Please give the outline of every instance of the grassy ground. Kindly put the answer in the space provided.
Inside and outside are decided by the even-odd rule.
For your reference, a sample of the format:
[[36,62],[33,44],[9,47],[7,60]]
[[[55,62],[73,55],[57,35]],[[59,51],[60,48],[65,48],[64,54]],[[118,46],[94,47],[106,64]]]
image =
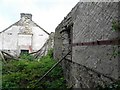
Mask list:
[[3,79],[2,84],[3,88],[66,88],[65,80],[64,79],[62,69],[60,66],[58,66],[41,81],[43,82],[39,82],[39,83],[35,85],[35,84],[42,75],[53,66],[56,62],[57,61],[53,60],[52,56],[52,52],[49,52],[48,55],[45,56],[40,59],[39,62],[31,56],[27,54],[24,54],[20,56],[20,60],[19,61],[13,60],[9,61],[7,64],[3,64],[2,71],[2,77]]

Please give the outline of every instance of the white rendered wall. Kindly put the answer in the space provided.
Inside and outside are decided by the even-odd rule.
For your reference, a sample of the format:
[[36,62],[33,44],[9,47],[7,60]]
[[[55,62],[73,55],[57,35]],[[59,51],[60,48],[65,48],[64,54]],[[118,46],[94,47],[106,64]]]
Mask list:
[[2,42],[3,46],[3,50],[17,50],[17,40],[18,36],[19,28],[18,26],[14,26],[10,28],[9,29],[2,33],[3,34],[2,38],[3,40],[3,44]]
[[49,36],[48,34],[47,34],[42,30],[37,27],[32,27],[33,39],[33,50],[35,50],[35,51],[40,49],[44,44],[47,40]]
[[32,45],[32,35],[20,34],[18,36],[18,46],[24,46],[22,45],[27,46],[28,46]]
[[22,50],[29,50],[29,52],[32,52],[32,35],[28,34],[19,34],[18,37],[18,48],[19,52]]
[[12,26],[12,27],[5,31],[1,33],[0,34],[0,50],[5,50],[16,51],[17,53],[18,54],[19,54],[21,49],[25,50],[29,50],[29,52],[32,52],[33,50],[33,52],[38,50],[42,47],[49,37],[49,35],[39,28],[34,26],[33,28],[32,26],[32,34],[20,34],[20,31],[19,31],[21,27],[22,26]]

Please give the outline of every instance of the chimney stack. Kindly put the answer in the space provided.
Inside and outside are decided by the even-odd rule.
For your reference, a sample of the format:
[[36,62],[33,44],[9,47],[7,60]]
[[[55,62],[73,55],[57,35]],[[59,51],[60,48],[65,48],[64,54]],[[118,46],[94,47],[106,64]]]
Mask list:
[[27,17],[27,18],[32,20],[32,14],[26,13],[20,13],[22,19],[22,17]]

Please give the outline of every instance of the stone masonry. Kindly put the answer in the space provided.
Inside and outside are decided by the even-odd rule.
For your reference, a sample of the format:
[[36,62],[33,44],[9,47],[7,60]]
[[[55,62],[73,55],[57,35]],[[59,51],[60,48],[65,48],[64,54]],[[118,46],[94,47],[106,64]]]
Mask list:
[[77,46],[73,46],[71,45],[75,43],[86,42],[91,42],[105,40],[109,40],[120,39],[119,35],[120,31],[115,31],[113,27],[112,28],[113,22],[119,21],[119,3],[117,2],[78,2],[76,5],[64,19],[57,27],[55,31],[54,52],[54,58],[57,60],[61,58],[70,51],[72,52],[62,61],[62,66],[64,70],[64,73],[68,86],[75,88],[85,88],[96,87],[99,85],[104,87],[107,84],[109,84],[118,80],[120,75],[119,58],[118,60],[119,55],[115,54],[116,53],[120,52],[119,50],[119,46],[117,45],[101,45]]

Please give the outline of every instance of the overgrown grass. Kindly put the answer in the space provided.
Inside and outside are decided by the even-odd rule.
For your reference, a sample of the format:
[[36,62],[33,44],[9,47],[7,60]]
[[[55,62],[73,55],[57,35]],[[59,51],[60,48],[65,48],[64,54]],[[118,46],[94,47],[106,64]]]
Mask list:
[[22,58],[18,61],[12,60],[6,64],[4,64],[2,70],[3,68],[2,72],[3,76],[2,74],[3,81],[2,82],[3,88],[66,88],[65,80],[63,76],[63,72],[61,67],[59,66],[58,66],[41,81],[43,82],[39,82],[36,86],[35,84],[41,76],[53,66],[56,62],[57,61],[53,60],[52,53],[52,51],[49,51],[48,54],[40,59],[38,63],[37,59],[36,61],[32,56],[28,57],[30,56],[25,54],[24,55],[19,57]]

